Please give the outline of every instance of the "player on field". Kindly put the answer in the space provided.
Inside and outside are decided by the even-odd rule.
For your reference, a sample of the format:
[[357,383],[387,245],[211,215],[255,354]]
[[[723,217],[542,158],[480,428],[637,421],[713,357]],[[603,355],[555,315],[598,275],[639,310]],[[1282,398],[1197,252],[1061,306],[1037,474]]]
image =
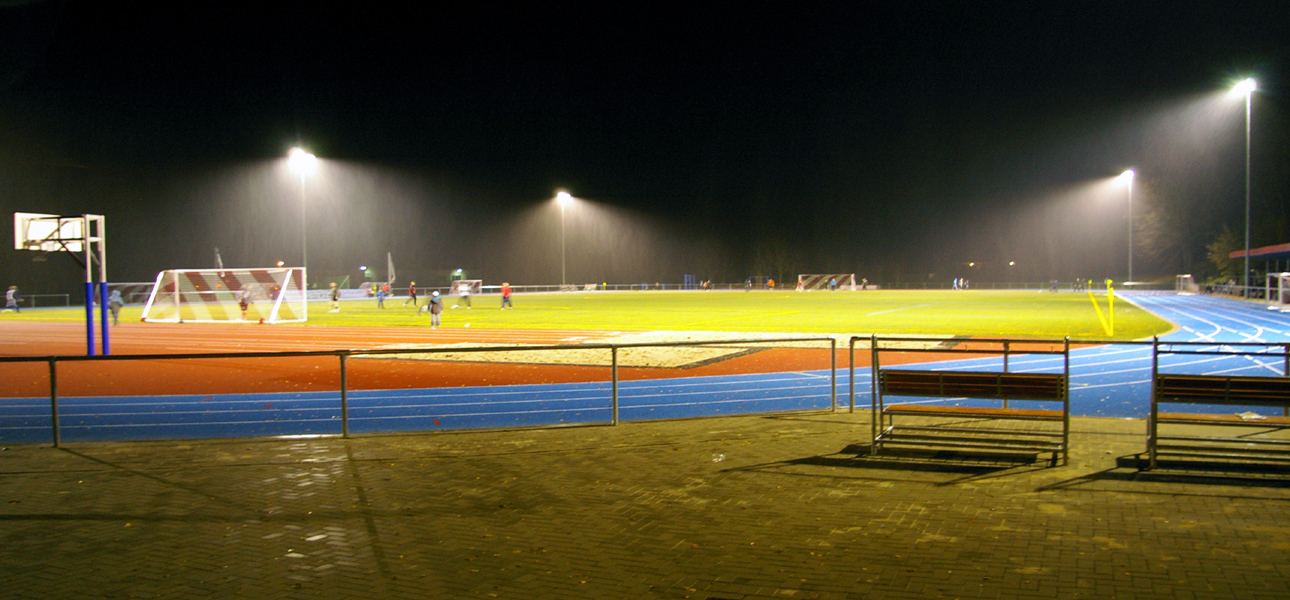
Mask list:
[[407,306],[410,301],[415,308],[417,305],[417,294],[416,285],[415,281],[411,281],[408,290],[409,298],[405,302],[403,306]]
[[431,316],[431,321],[432,329],[437,328],[440,324],[440,314],[443,309],[443,303],[437,291],[433,291],[426,307]]

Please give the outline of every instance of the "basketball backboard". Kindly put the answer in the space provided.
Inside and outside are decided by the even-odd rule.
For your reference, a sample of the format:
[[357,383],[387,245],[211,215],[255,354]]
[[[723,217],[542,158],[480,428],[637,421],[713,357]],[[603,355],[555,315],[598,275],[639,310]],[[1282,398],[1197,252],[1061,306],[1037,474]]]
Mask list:
[[65,217],[51,214],[14,212],[14,235],[15,249],[32,251],[51,252],[63,251],[72,252],[80,252],[84,250],[86,216]]

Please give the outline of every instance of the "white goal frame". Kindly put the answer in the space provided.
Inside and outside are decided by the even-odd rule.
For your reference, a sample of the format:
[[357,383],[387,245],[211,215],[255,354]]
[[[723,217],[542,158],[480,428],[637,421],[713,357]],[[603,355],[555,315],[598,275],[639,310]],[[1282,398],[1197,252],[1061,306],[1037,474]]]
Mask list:
[[1270,310],[1278,310],[1281,312],[1290,312],[1290,272],[1283,272],[1279,273],[1268,273],[1266,277],[1266,289],[1265,298],[1267,302],[1267,308]]
[[1190,274],[1178,274],[1176,277],[1175,291],[1180,295],[1194,294],[1199,292],[1199,286],[1195,282],[1193,276]]
[[472,280],[463,279],[451,281],[448,294],[454,296],[461,295],[461,285],[468,285],[470,295],[480,295],[483,291],[483,280]]
[[799,274],[798,279],[798,288],[804,291],[819,290],[829,290],[828,284],[831,279],[837,279],[837,289],[841,290],[856,291],[856,279],[854,273],[847,273],[843,274]]
[[[187,269],[167,270],[159,273],[143,312],[142,321],[154,323],[298,323],[307,321],[307,295],[304,289],[305,272],[303,268],[284,267],[256,269]],[[244,319],[240,301],[247,299],[248,309]]]

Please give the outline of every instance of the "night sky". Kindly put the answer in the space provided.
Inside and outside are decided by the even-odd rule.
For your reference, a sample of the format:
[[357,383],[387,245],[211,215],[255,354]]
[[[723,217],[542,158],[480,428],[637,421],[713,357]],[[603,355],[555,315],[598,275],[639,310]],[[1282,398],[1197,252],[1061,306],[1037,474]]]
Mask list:
[[[1253,246],[1290,241],[1290,136],[1284,89],[1290,58],[1290,2],[635,2],[453,3],[99,2],[0,0],[0,207],[8,224],[14,211],[107,215],[110,280],[151,281],[162,268],[212,268],[217,246],[227,266],[260,267],[301,261],[301,188],[284,163],[288,149],[298,144],[320,157],[320,168],[305,184],[310,275],[359,277],[358,265],[373,265],[383,278],[386,252],[392,252],[400,280],[436,283],[455,267],[489,283],[554,284],[560,281],[560,211],[552,198],[563,188],[579,199],[564,215],[569,282],[678,282],[685,272],[727,283],[762,274],[790,280],[800,273],[852,272],[880,283],[1125,278],[1128,248],[1127,191],[1107,182],[1134,167],[1135,278],[1214,273],[1204,249],[1225,226],[1240,232],[1244,222],[1244,103],[1224,96],[1235,80],[1256,76],[1261,90],[1253,97]],[[72,292],[84,273],[66,256],[35,262],[8,241],[0,252],[0,283],[36,293]]]

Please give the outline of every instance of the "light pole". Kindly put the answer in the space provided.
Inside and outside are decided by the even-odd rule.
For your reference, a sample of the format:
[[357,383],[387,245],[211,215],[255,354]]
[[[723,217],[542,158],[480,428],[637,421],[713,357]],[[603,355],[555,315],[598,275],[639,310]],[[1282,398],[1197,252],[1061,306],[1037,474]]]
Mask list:
[[562,274],[561,284],[562,290],[566,285],[565,239],[565,208],[572,198],[569,193],[562,191],[557,193],[557,200],[561,210],[561,276]]
[[1250,269],[1249,264],[1250,242],[1250,165],[1251,161],[1250,144],[1252,94],[1257,88],[1257,82],[1252,78],[1247,78],[1234,86],[1229,95],[1233,97],[1244,96],[1246,109],[1245,130],[1246,159],[1245,180],[1245,222],[1243,296],[1249,299],[1249,277]]
[[1133,214],[1132,210],[1133,184],[1135,174],[1134,170],[1130,169],[1124,172],[1119,176],[1119,180],[1123,182],[1128,189],[1128,278],[1126,283],[1133,281]]
[[317,160],[315,156],[295,146],[289,153],[288,163],[292,172],[300,176],[301,201],[302,249],[302,287],[307,291],[307,246],[306,195],[305,178],[316,169]]

